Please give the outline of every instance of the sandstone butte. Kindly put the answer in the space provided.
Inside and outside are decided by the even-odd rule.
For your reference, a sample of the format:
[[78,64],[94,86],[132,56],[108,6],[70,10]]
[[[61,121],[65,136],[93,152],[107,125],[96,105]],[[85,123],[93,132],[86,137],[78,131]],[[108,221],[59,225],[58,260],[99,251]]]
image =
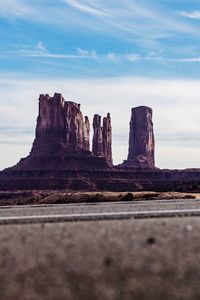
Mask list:
[[61,94],[55,93],[53,97],[47,95],[40,95],[39,100],[39,111],[35,134],[35,139],[30,153],[27,157],[23,158],[14,166],[6,169],[0,172],[0,190],[62,189],[71,190],[89,190],[132,191],[145,190],[168,191],[173,190],[184,191],[186,190],[199,191],[200,184],[200,169],[173,170],[161,170],[155,167],[155,146],[152,117],[152,109],[145,106],[140,106],[132,109],[130,123],[128,157],[120,165],[114,166],[112,155],[112,134],[111,117],[109,113],[102,119],[101,115],[95,114],[92,122],[93,132],[92,145],[90,145],[90,125],[89,118],[82,115],[80,104],[65,100]]

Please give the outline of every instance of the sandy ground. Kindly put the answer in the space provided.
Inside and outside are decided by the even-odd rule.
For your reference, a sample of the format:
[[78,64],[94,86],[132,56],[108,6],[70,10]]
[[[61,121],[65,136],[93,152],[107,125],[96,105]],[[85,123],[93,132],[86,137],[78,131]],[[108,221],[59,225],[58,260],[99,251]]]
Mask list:
[[137,201],[144,200],[167,199],[200,199],[200,194],[194,193],[165,192],[153,192],[149,191],[145,192],[99,192],[77,192],[55,191],[19,191],[11,192],[0,192],[0,205],[23,205],[30,204],[43,204],[80,203],[104,202],[111,201]]

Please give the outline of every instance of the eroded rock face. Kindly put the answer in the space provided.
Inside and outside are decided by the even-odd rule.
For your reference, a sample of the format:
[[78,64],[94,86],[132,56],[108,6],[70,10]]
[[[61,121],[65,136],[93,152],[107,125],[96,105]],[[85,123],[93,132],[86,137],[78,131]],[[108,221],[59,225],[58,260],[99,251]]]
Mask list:
[[152,113],[152,109],[148,107],[144,106],[140,106],[132,109],[132,113],[130,122],[129,145],[129,150],[128,159],[125,163],[129,165],[145,167],[155,167],[154,152],[154,135],[153,130]]
[[39,114],[37,120],[36,133],[35,144],[47,143],[60,142],[64,142],[64,130],[65,126],[64,115],[64,109],[65,101],[61,94],[55,94],[54,97],[50,97],[48,94],[44,95],[42,94],[39,98]]
[[47,148],[48,145],[61,144],[65,147],[66,150],[74,152],[83,150],[89,151],[90,146],[89,141],[90,126],[88,117],[84,118],[80,110],[80,104],[73,102],[69,101],[65,101],[61,94],[55,93],[53,97],[51,97],[48,95],[40,95],[39,100],[39,115],[37,119],[36,133],[36,137],[33,145],[32,152],[44,150],[44,144]]
[[94,156],[103,156],[103,140],[102,133],[101,120],[101,116],[97,114],[95,114],[93,120],[93,135],[92,148],[92,152]]
[[[80,108],[80,104],[69,101],[65,101],[61,94],[56,94],[52,97],[45,95],[40,95],[39,100],[39,114],[37,120],[36,131],[36,135],[31,152],[28,156],[22,159],[14,166],[10,168],[11,172],[15,171],[19,172],[19,178],[21,178],[23,173],[22,170],[30,172],[34,178],[41,179],[37,172],[43,172],[45,177],[50,170],[52,172],[51,179],[53,180],[56,178],[58,185],[62,183],[62,179],[56,177],[58,172],[67,170],[71,172],[90,170],[109,170],[113,167],[108,162],[101,152],[96,156],[93,156],[90,150],[90,125],[88,117],[83,117]],[[84,187],[87,181],[89,185],[93,185],[92,180],[84,178]],[[51,180],[47,185],[51,186]],[[74,180],[74,185],[76,185],[76,180]],[[76,188],[80,185],[80,180]],[[75,177],[78,176],[76,172]],[[102,142],[102,136],[101,137],[101,144]],[[102,130],[99,131],[102,134]]]
[[112,135],[111,118],[109,113],[106,115],[108,116],[103,118],[103,127],[101,121],[101,116],[97,115],[98,114],[94,115],[93,122],[93,128],[94,132],[93,139],[93,143],[92,152],[94,156],[101,156],[105,157],[108,162],[112,164]]
[[112,154],[112,135],[111,118],[109,113],[106,115],[108,116],[103,118],[103,126],[102,130],[103,144],[103,154],[106,158],[111,164],[113,163]]
[[83,127],[83,146],[84,150],[90,151],[88,150],[90,150],[90,124],[89,119],[86,115],[85,118],[85,119]]

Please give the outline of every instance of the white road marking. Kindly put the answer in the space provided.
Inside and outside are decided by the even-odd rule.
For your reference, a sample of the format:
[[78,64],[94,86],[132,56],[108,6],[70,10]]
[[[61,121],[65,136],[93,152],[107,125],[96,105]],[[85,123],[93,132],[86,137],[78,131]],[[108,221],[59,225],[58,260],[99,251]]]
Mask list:
[[0,224],[20,224],[39,223],[66,222],[79,221],[112,220],[127,219],[136,218],[134,219],[151,218],[178,217],[200,216],[200,209],[174,209],[172,210],[165,210],[161,211],[157,210],[153,211],[148,211],[126,212],[110,212],[96,213],[62,214],[58,214],[50,215],[46,214],[25,216],[14,216],[0,217]]

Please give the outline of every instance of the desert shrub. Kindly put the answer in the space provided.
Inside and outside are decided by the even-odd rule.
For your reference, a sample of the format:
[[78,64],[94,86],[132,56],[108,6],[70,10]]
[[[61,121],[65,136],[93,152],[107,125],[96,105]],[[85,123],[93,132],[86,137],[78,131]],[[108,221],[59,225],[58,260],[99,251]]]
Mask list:
[[126,195],[122,196],[121,200],[124,201],[133,201],[134,199],[134,197],[132,193],[128,192]]

